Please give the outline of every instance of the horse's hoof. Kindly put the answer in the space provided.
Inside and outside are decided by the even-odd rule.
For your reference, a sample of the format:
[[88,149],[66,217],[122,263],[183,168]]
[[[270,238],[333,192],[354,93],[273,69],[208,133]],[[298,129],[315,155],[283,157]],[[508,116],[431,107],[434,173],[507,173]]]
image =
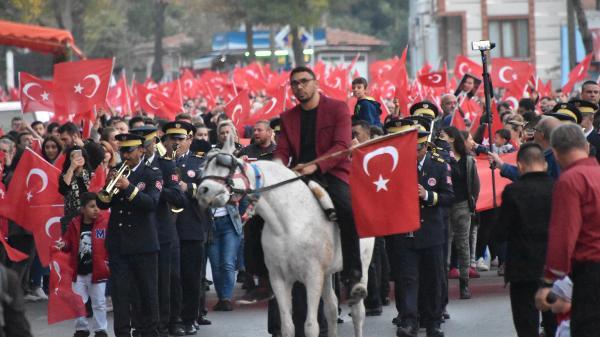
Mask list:
[[366,288],[363,284],[359,283],[357,283],[352,287],[348,301],[348,305],[353,305],[366,298],[368,293]]

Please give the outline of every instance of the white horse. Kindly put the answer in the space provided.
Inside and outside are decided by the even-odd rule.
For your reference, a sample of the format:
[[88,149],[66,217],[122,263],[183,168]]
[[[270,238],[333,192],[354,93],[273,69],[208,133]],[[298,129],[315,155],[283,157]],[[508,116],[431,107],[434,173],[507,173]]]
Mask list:
[[[255,205],[255,212],[263,218],[265,224],[261,239],[272,288],[278,303],[281,320],[281,332],[284,337],[294,337],[294,328],[292,317],[292,304],[291,291],[295,281],[305,284],[307,296],[307,315],[304,327],[306,337],[317,337],[319,333],[317,317],[319,302],[322,297],[324,305],[324,313],[327,319],[329,337],[337,337],[337,325],[338,303],[333,289],[332,275],[342,269],[342,260],[339,227],[327,218],[315,195],[324,196],[330,200],[321,187],[313,182],[309,185],[301,181],[297,180],[281,186],[253,195],[259,198]],[[196,197],[201,207],[223,207],[233,195],[273,185],[297,177],[294,172],[277,162],[259,161],[252,164],[245,163],[233,156],[234,146],[230,137],[220,152],[214,151],[208,154],[206,165],[201,182],[197,189]],[[362,278],[360,282],[366,287],[369,266],[373,252],[374,238],[361,239]],[[361,337],[365,314],[364,302],[361,300],[350,307],[356,336]]]

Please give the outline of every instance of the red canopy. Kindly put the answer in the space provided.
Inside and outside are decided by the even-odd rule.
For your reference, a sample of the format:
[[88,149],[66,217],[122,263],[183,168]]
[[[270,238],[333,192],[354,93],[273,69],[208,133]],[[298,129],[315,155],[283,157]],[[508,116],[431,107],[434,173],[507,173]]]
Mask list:
[[27,48],[36,51],[55,54],[64,53],[66,48],[71,48],[75,54],[83,58],[84,56],[80,49],[76,46],[72,35],[69,31],[58,29],[18,23],[0,20],[0,45],[10,45],[23,48]]

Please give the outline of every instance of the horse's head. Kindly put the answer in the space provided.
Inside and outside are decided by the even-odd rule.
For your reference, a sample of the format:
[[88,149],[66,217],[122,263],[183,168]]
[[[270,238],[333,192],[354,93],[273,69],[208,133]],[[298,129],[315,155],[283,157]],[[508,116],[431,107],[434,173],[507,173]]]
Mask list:
[[221,150],[213,150],[207,154],[204,170],[201,178],[201,182],[196,191],[196,198],[200,207],[204,208],[209,207],[224,207],[231,197],[234,184],[234,175],[238,172],[243,169],[243,162],[233,155],[235,148],[233,136],[229,135]]

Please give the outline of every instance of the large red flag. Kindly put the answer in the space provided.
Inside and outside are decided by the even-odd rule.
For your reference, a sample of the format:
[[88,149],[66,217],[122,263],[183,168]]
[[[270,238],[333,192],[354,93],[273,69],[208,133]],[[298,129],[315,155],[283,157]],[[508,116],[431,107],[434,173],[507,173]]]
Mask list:
[[244,123],[247,125],[251,125],[255,123],[260,120],[268,120],[278,116],[284,111],[292,106],[291,102],[287,96],[287,88],[283,85],[270,100],[266,102],[262,109],[250,115]]
[[54,90],[52,81],[43,80],[25,72],[19,72],[19,83],[20,99],[23,113],[39,111],[45,111],[54,112]]
[[506,58],[494,58],[492,61],[491,77],[495,87],[507,88],[514,85],[517,90],[523,90],[532,74],[532,68],[528,62],[516,61]]
[[[480,190],[475,211],[480,212],[494,208],[493,207],[493,195],[491,169],[487,156],[483,156],[477,157],[476,164],[480,182]],[[504,189],[507,185],[511,183],[509,179],[501,177],[499,168],[494,170],[495,175],[496,197],[497,206],[501,206],[501,196]],[[501,157],[507,164],[516,165],[516,161],[517,151],[509,154],[501,155]]]
[[474,75],[479,76],[484,72],[482,66],[467,57],[462,55],[458,55],[455,61],[454,76],[459,79],[463,77],[467,73]]
[[88,189],[88,191],[96,193],[100,191],[104,186],[106,182],[107,174],[106,170],[104,169],[103,165],[98,165],[91,179],[90,178],[90,183]]
[[64,212],[64,200],[58,191],[58,182],[60,171],[31,150],[26,148],[14,172],[6,197],[4,214],[22,227],[33,233],[40,260],[44,266],[48,266],[49,256],[49,248],[53,242],[59,239],[61,234],[60,219]]
[[562,91],[565,95],[571,92],[575,84],[585,79],[592,60],[593,53],[589,53],[576,67],[574,67],[569,74],[569,79],[567,83],[563,86]]
[[73,276],[73,271],[70,265],[70,257],[68,253],[63,252],[53,249],[51,256],[51,261],[50,265],[51,269],[50,276],[48,310],[48,324],[51,324],[80,317],[85,317],[86,313],[85,306],[80,295],[74,293],[72,288]]
[[466,125],[462,113],[457,109],[453,114],[451,122],[451,126],[455,127],[459,130],[466,130]]
[[142,85],[136,85],[138,101],[142,109],[149,113],[153,114],[159,117],[165,118],[169,120],[173,120],[177,114],[183,111],[181,104],[179,104],[179,98],[175,97],[170,98],[165,96],[160,92],[156,90],[148,89]]
[[[374,237],[404,233],[415,231],[420,228],[420,213],[418,193],[417,160],[416,151],[417,139],[415,130],[405,133],[398,133],[353,150],[350,182],[353,210],[359,237]],[[382,212],[383,208],[387,212]]]
[[107,96],[113,65],[113,59],[95,59],[60,63],[54,65],[54,84],[56,97],[55,102],[57,113],[64,115],[84,113],[93,109],[94,106],[101,106],[105,104]]

